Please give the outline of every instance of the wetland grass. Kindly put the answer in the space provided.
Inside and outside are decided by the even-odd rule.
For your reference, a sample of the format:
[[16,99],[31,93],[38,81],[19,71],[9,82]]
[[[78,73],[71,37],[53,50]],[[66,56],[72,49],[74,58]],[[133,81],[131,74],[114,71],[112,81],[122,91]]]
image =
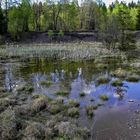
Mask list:
[[66,96],[70,94],[68,93],[70,92],[61,90],[59,91],[58,91],[54,94],[61,96]]
[[111,84],[111,85],[115,87],[119,86],[123,86],[123,82],[122,81],[117,79],[117,80],[112,81]]
[[109,97],[107,95],[103,94],[98,97],[103,101],[108,101],[109,99]]
[[103,84],[109,83],[110,79],[108,77],[104,76],[100,76],[99,78],[98,76],[97,83],[98,85]]
[[75,118],[79,117],[79,109],[75,107],[71,107],[73,108],[68,109],[68,116],[73,117],[71,118],[75,117],[73,118],[77,117]]
[[136,75],[131,75],[127,77],[126,80],[126,81],[131,82],[138,82],[140,80],[140,76]]

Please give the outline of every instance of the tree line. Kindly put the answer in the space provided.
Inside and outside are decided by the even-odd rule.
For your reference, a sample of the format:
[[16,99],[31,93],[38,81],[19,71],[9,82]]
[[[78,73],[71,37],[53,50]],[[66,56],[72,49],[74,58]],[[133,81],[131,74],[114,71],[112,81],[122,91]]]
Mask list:
[[76,31],[83,30],[87,31],[92,30],[96,30],[103,33],[102,37],[107,33],[111,34],[114,39],[117,35],[118,30],[122,32],[122,35],[125,30],[140,30],[140,2],[138,1],[137,3],[133,2],[127,4],[123,2],[119,2],[117,1],[113,3],[107,7],[101,0],[84,0],[79,5],[78,0],[47,0],[43,2],[37,0],[34,2],[31,0],[4,0],[0,2],[0,35],[8,32],[15,36],[16,36],[22,32],[35,31],[50,31],[48,30],[57,31]]

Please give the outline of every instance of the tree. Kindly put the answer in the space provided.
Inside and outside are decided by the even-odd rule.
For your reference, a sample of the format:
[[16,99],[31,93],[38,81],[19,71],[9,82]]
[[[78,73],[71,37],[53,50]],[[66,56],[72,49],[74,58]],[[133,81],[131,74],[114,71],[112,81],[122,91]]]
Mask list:
[[29,18],[31,14],[31,11],[30,0],[22,0],[22,2],[20,6],[21,11],[23,20],[23,31],[29,31],[29,24],[28,26],[29,22]]
[[2,9],[0,7],[0,34],[4,34],[6,31],[6,21],[4,17]]
[[137,12],[137,16],[136,27],[137,30],[140,30],[140,5],[139,3],[137,10],[138,8]]
[[8,17],[8,30],[12,35],[14,39],[18,39],[19,35],[19,32],[20,34],[23,30],[24,22],[22,10],[21,11],[20,7],[17,7],[16,6],[12,7],[10,10],[9,8]]

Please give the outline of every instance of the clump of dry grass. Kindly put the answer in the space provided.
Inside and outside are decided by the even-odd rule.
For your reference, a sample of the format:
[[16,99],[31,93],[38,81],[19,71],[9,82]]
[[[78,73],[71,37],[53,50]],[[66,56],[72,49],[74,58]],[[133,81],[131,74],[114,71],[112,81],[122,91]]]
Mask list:
[[14,111],[9,107],[9,108],[2,113],[0,115],[0,138],[1,140],[16,139],[17,134],[18,132],[17,128],[18,124],[16,116]]

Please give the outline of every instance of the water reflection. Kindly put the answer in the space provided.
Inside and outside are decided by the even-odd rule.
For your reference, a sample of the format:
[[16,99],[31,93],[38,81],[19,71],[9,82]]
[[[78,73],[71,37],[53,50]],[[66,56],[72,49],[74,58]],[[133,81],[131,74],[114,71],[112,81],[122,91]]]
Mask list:
[[5,87],[8,91],[12,91],[12,90],[14,86],[13,74],[12,73],[11,66],[10,65],[6,65],[5,68]]
[[[63,63],[64,62],[59,63],[59,65],[56,65],[56,62],[51,62],[45,61],[41,61],[41,63],[43,62],[43,66],[39,63],[40,61],[34,61],[32,60],[30,64],[30,61],[26,62],[27,61],[21,62],[19,62],[24,64],[18,68],[18,72],[16,64],[12,64],[12,65],[9,64],[5,65],[5,88],[9,91],[13,91],[15,87],[19,86],[22,83],[26,81],[30,81],[33,85],[34,89],[34,93],[37,94],[44,93],[53,98],[57,96],[55,93],[58,91],[67,91],[70,93],[69,96],[65,97],[66,99],[71,98],[73,98],[79,100],[82,106],[83,105],[92,104],[91,100],[92,99],[96,100],[93,103],[93,104],[98,103],[102,103],[107,105],[116,106],[127,103],[129,99],[140,99],[139,89],[140,83],[140,82],[133,84],[124,81],[124,86],[120,87],[114,87],[111,85],[111,81],[115,79],[116,78],[112,77],[111,72],[115,70],[118,65],[114,66],[116,64],[113,64],[113,68],[110,62],[107,68],[99,69],[94,62],[94,61],[71,63],[67,62]],[[101,76],[106,77],[111,80],[110,81],[110,82],[104,84],[97,84],[97,79]],[[103,94],[107,95],[110,99],[106,102],[104,102],[98,97]],[[40,83],[44,81],[48,82],[48,86],[42,84]],[[85,93],[85,97],[80,97],[80,93]]]

